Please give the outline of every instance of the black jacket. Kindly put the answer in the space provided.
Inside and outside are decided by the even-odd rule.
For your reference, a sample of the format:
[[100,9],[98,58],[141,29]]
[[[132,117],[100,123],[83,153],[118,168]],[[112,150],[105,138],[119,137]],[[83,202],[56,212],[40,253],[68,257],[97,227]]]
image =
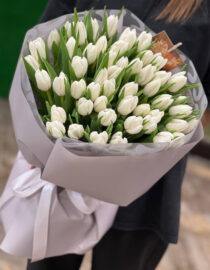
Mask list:
[[[48,4],[41,20],[43,22],[67,13],[72,13],[75,6],[79,12],[93,7],[96,9],[103,9],[105,4],[107,8],[116,9],[120,9],[123,5],[138,16],[144,23],[157,33],[165,29],[174,43],[183,42],[182,50],[194,63],[201,80],[203,83],[208,99],[210,99],[210,5],[210,1],[204,0],[201,6],[191,18],[185,24],[173,23],[168,24],[165,20],[155,21],[155,18],[165,6],[169,2],[165,0],[131,0],[129,1],[115,0],[50,0]],[[127,207],[120,207],[114,222],[113,227],[119,229],[127,230],[146,229],[150,229],[156,232],[164,241],[173,243],[177,242],[179,224],[181,193],[181,187],[186,165],[186,157],[179,162],[156,184],[145,194]]]

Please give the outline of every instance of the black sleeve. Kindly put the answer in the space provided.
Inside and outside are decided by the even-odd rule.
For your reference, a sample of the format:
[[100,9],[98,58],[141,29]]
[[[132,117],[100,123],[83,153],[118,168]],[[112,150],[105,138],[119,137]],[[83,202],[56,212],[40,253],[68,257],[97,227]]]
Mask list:
[[68,13],[73,13],[74,8],[76,4],[76,0],[70,0],[66,1],[60,0],[49,0],[49,1],[40,20],[40,23],[50,20]]
[[202,81],[203,86],[208,100],[208,109],[210,109],[210,66],[209,64],[208,69],[203,80]]

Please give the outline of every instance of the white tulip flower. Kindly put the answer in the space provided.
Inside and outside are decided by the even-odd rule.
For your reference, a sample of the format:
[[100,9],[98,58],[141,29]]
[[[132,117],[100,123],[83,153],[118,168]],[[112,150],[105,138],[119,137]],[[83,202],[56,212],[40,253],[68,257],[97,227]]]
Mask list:
[[38,37],[38,38],[34,40],[29,42],[29,50],[32,56],[38,61],[38,56],[37,51],[39,52],[40,56],[44,58],[45,60],[46,58],[46,51],[45,44],[44,40],[40,37]]
[[140,73],[141,70],[143,65],[142,61],[138,58],[133,59],[130,63],[131,66],[132,64],[131,70],[131,74],[136,74]]
[[150,105],[148,104],[141,104],[139,105],[135,108],[135,109],[133,113],[135,116],[140,116],[145,117],[145,116],[150,114]]
[[[72,32],[71,29],[71,23],[68,21],[67,20],[64,26],[66,30],[68,38],[69,36],[70,38],[72,33],[70,32]],[[73,24],[74,26],[74,21]]]
[[108,126],[114,123],[115,123],[116,119],[117,121],[117,116],[114,110],[112,109],[106,109],[104,110],[99,112],[98,117],[99,118],[101,118],[101,124],[104,126]]
[[159,132],[155,137],[154,135],[153,142],[156,143],[170,143],[173,139],[174,137],[172,133],[165,131],[161,132]]
[[87,72],[88,64],[87,59],[84,57],[74,56],[72,60],[72,67],[74,70],[76,77],[79,78],[83,77],[86,73]]
[[46,129],[48,133],[52,136],[56,138],[60,138],[64,136],[66,131],[65,128],[65,126],[59,121],[54,121],[52,122],[47,122],[46,125]]
[[75,37],[70,37],[67,42],[66,45],[70,59],[72,59],[75,47],[76,41],[74,38]]
[[174,101],[173,97],[169,94],[162,94],[158,96],[152,103],[152,105],[155,106],[153,107],[158,109],[160,110],[164,110],[168,108]]
[[76,32],[77,36],[79,33],[79,44],[80,46],[84,44],[87,38],[87,33],[86,28],[83,22],[82,21],[78,21],[80,22],[77,22],[76,27]]
[[158,123],[159,123],[164,115],[164,112],[159,110],[160,109],[153,109],[155,110],[151,110],[150,114],[154,120]]
[[46,70],[41,70],[37,69],[35,73],[35,77],[37,85],[38,88],[43,91],[48,91],[51,87],[51,79],[49,75]]
[[64,73],[62,72],[60,72],[59,76],[54,78],[53,83],[53,89],[55,93],[59,96],[65,96],[65,83],[66,77]]
[[138,84],[134,82],[129,82],[125,84],[120,91],[119,95],[119,97],[124,89],[124,97],[130,95],[134,96],[135,95],[137,94],[138,90]]
[[68,130],[68,135],[69,137],[74,139],[78,139],[82,138],[84,133],[84,129],[83,125],[79,124],[70,124]]
[[127,115],[134,111],[134,110],[136,107],[138,103],[138,98],[137,96],[133,96],[129,95],[123,98],[118,106],[117,111],[122,115]]
[[91,43],[89,43],[86,47],[84,51],[84,56],[86,52],[87,53],[87,57],[88,63],[89,65],[94,63],[96,61],[97,55],[97,47]]
[[88,90],[89,88],[91,95],[91,99],[93,102],[98,98],[100,94],[101,88],[100,84],[95,82],[90,83],[87,87]]
[[143,94],[149,97],[151,97],[155,95],[156,95],[159,90],[161,86],[161,80],[159,79],[155,79],[153,80],[147,84],[146,85],[143,90]]
[[137,116],[130,116],[125,120],[124,125],[124,127],[127,133],[132,134],[138,134],[143,128],[143,118],[141,116],[135,117]]
[[117,31],[118,27],[118,16],[113,15],[109,15],[111,16],[108,16],[107,21],[107,28],[108,36],[110,39],[113,35],[114,36]]
[[54,105],[51,108],[51,121],[58,121],[62,123],[65,123],[66,121],[66,114],[65,110],[61,107],[56,107],[58,106]]
[[37,60],[31,55],[26,55],[28,56],[24,57],[25,59],[32,68],[36,71],[38,69],[39,69],[40,66]]
[[106,144],[108,140],[108,135],[106,131],[104,131],[100,133],[99,133],[95,131],[94,131],[90,133],[90,139],[92,143]]
[[117,53],[113,51],[109,51],[109,58],[108,63],[108,67],[112,66],[117,56]]
[[100,96],[95,100],[94,105],[94,109],[97,113],[98,112],[105,110],[108,102],[108,100],[106,96]]
[[101,86],[102,87],[104,83],[108,78],[108,70],[105,68],[104,68],[100,70],[95,80],[95,82],[100,84]]
[[162,57],[161,53],[157,53],[159,54],[155,54],[154,57],[155,57],[153,61],[155,66],[156,66],[156,69],[159,70],[163,68],[166,64],[168,60],[166,58]]
[[199,120],[197,119],[193,119],[189,121],[187,126],[183,131],[184,134],[187,134],[193,131],[197,126],[199,122]]
[[116,54],[120,53],[118,54],[122,54],[128,50],[128,43],[122,40],[119,40],[114,43],[112,45],[110,49],[112,51],[116,53]]
[[174,103],[182,102],[182,101],[186,100],[187,96],[180,95],[182,96],[178,96],[174,101]]
[[87,99],[83,97],[79,99],[78,102],[78,113],[83,116],[90,115],[92,113],[93,107],[93,102],[90,100]]
[[172,131],[181,132],[185,130],[188,126],[188,125],[187,121],[186,121],[182,119],[175,119],[171,120],[167,125],[166,123],[166,128],[168,131]]
[[101,52],[104,53],[106,51],[107,47],[107,40],[106,35],[105,37],[104,35],[100,37],[97,41],[95,45],[97,49],[97,57],[99,56]]
[[151,63],[154,57],[154,55],[152,51],[150,50],[145,50],[144,52],[143,50],[143,55],[141,59],[142,63],[143,61],[143,66],[145,66]]
[[98,32],[99,34],[99,25],[97,19],[93,18],[95,19],[91,18],[92,27],[93,31],[93,39],[95,42]]
[[155,72],[155,79],[160,79],[161,81],[161,86],[167,83],[167,82],[171,76],[172,73],[170,72],[162,71],[159,71]]
[[51,51],[53,43],[53,42],[58,46],[60,42],[60,36],[57,29],[55,29],[51,31],[48,37],[48,42],[47,40],[48,47]]
[[183,87],[184,87],[187,81],[187,77],[181,72],[179,73],[178,73],[172,76],[171,77],[168,81],[168,84],[172,84],[173,82],[173,85],[168,88],[168,92],[169,91],[173,93],[177,92],[179,90]]
[[117,66],[118,65],[113,65],[112,67],[111,65],[108,69],[108,78],[109,80],[114,78],[115,79],[116,79],[118,75],[119,75],[122,70],[122,68]]
[[128,50],[130,50],[132,48],[136,41],[136,29],[132,29],[131,31],[130,27],[127,27],[122,33],[120,36],[119,40],[122,40],[128,43]]
[[143,129],[145,134],[151,134],[157,127],[157,123],[154,118],[150,115],[148,115],[144,117],[143,120]]
[[111,144],[124,144],[128,143],[128,141],[126,137],[123,138],[123,135],[121,131],[114,133],[111,138],[110,143]]
[[85,80],[81,79],[78,81],[74,81],[71,85],[71,96],[75,99],[79,99],[82,95],[86,89],[86,84]]
[[148,82],[152,80],[152,79],[155,75],[156,68],[150,64],[146,66],[140,70],[139,74],[139,78],[138,83],[143,86],[147,84]]
[[104,87],[104,94],[107,98],[108,97],[112,94],[114,93],[116,87],[116,83],[115,79],[111,79],[109,80],[105,80],[103,87]]
[[185,134],[180,132],[174,132],[173,134],[174,138],[173,141],[177,140],[183,137],[185,137]]
[[169,115],[174,115],[179,114],[181,115],[177,115],[176,118],[184,118],[188,116],[192,113],[192,107],[186,104],[179,104],[181,105],[177,105],[170,107],[169,111]]
[[147,47],[151,45],[152,41],[152,37],[151,33],[147,33],[146,31],[143,31],[139,36],[137,40],[138,42],[138,47],[137,51],[139,52],[143,50],[147,49]]
[[124,56],[120,58],[116,63],[117,66],[121,68],[123,68],[127,67],[129,62],[128,57],[124,57]]

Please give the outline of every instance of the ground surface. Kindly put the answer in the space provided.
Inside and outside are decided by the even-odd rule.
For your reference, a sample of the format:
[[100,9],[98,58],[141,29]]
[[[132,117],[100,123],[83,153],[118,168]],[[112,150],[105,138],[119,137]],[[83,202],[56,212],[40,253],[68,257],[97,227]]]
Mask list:
[[[183,192],[181,222],[179,242],[178,245],[171,245],[166,253],[157,269],[158,270],[210,270],[210,161],[193,156],[190,156],[188,163],[187,170],[183,186]],[[1,193],[6,182],[9,172],[14,160],[17,149],[11,124],[11,120],[9,114],[8,101],[0,99],[0,183],[0,193]],[[25,260],[8,255],[0,251],[0,270],[25,270]],[[80,270],[90,270],[91,253],[88,253]],[[0,241],[3,237],[3,230],[0,225]]]

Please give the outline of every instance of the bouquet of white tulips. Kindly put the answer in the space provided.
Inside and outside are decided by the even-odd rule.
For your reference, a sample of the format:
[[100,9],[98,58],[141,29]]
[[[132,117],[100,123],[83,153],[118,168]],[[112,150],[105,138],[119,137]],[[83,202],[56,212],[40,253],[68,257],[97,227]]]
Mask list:
[[22,57],[30,80],[31,85],[40,105],[39,112],[49,134],[55,138],[66,137],[88,142],[104,144],[124,144],[130,142],[152,142],[156,143],[167,142],[172,142],[184,136],[190,132],[196,127],[198,122],[199,110],[193,110],[193,104],[189,96],[183,95],[187,89],[195,89],[199,84],[187,84],[185,66],[176,72],[168,72],[163,69],[168,60],[159,53],[153,53],[151,49],[154,44],[151,33],[144,31],[139,33],[134,29],[127,27],[119,34],[118,29],[118,22],[123,10],[117,15],[108,15],[105,8],[101,28],[96,18],[92,18],[92,9],[80,21],[75,8],[74,16],[59,29],[55,29],[50,32],[46,41],[39,37],[28,43],[29,55]]

